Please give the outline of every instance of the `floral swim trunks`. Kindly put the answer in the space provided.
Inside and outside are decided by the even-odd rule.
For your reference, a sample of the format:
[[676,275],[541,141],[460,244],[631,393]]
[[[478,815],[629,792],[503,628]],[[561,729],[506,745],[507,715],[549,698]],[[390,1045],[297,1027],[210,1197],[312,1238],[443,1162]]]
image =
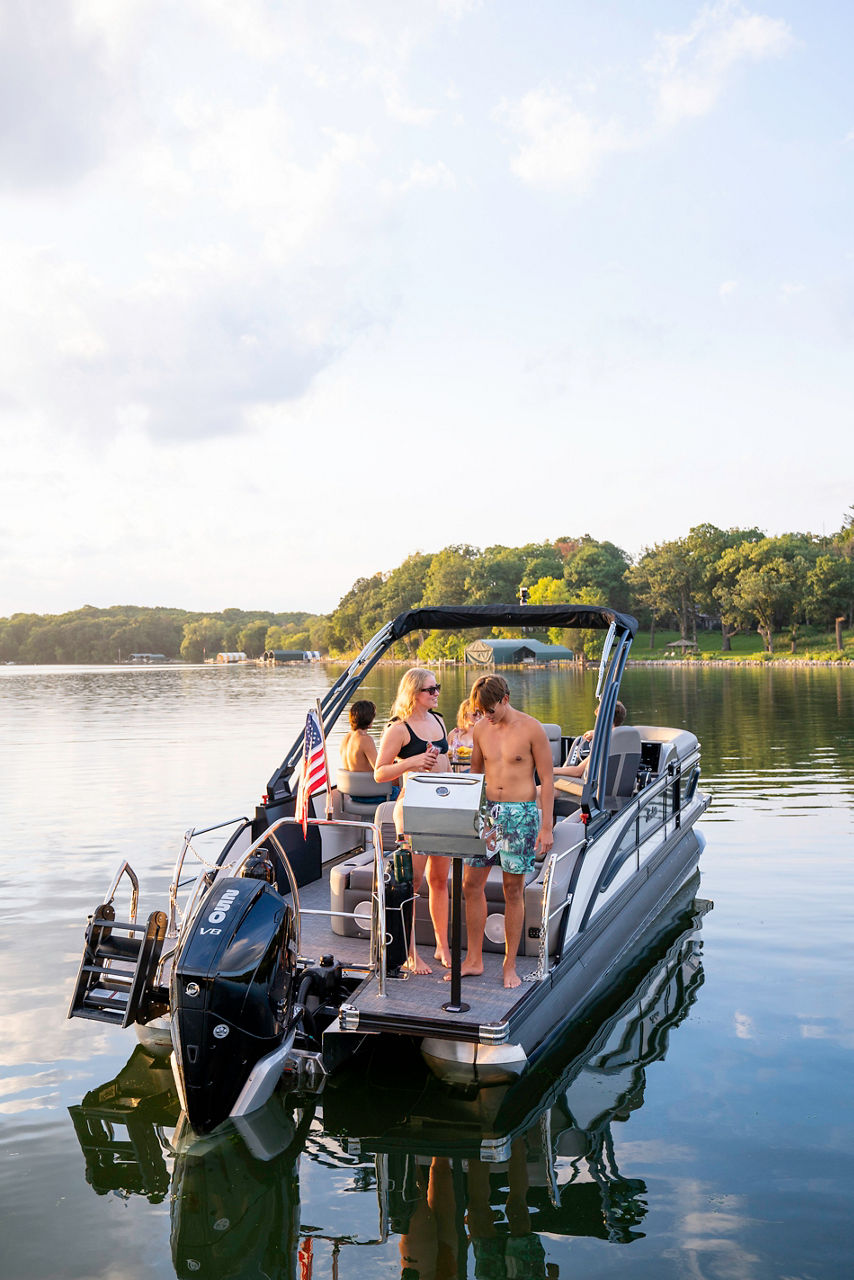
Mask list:
[[513,874],[528,874],[533,870],[535,862],[535,845],[540,827],[540,814],[535,801],[519,802],[489,802],[487,808],[487,821],[483,832],[487,852],[465,859],[466,864],[477,867],[491,867],[499,863],[503,871]]

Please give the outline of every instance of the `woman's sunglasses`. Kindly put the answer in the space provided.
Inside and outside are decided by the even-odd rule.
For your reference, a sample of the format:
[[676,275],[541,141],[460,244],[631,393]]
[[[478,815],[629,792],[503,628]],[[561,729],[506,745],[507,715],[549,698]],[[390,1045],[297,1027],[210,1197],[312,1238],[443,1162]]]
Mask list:
[[421,692],[427,693],[431,695],[438,694],[441,689],[441,684],[437,684],[427,687],[422,687]]

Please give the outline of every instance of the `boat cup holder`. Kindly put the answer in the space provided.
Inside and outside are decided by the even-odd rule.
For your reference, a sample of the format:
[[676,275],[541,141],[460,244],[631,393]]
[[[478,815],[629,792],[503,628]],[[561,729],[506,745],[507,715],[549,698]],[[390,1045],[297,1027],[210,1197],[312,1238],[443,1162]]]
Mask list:
[[492,943],[497,945],[501,945],[505,943],[505,923],[504,914],[497,912],[492,912],[487,917],[485,924],[484,933],[487,939]]

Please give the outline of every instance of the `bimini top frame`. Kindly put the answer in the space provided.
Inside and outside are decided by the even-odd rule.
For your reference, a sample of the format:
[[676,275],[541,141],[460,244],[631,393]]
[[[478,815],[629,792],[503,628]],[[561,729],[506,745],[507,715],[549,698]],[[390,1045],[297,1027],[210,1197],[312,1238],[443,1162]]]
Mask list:
[[[516,626],[528,629],[554,627],[605,630],[607,634],[601,661],[597,691],[600,701],[600,711],[591,748],[587,782],[581,797],[582,810],[591,815],[599,811],[598,796],[603,796],[613,715],[628,652],[638,624],[633,617],[602,606],[566,604],[548,605],[493,604],[477,606],[426,607],[404,611],[379,630],[321,700],[324,732],[328,734],[343,710],[372,668],[397,641],[413,631],[483,629]],[[279,803],[291,797],[290,779],[302,758],[304,737],[301,733],[267,784],[268,804]]]

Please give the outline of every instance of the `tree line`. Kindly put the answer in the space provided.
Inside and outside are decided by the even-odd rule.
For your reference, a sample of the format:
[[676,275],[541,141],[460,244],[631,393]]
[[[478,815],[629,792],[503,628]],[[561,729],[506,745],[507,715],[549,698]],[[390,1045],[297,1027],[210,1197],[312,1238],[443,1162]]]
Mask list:
[[221,651],[243,651],[250,657],[260,657],[267,648],[294,649],[320,649],[326,621],[306,612],[250,612],[231,607],[219,613],[204,614],[177,609],[122,606],[103,608],[86,607],[59,615],[16,614],[0,620],[0,662],[29,663],[110,663],[127,660],[132,653],[156,653],[176,661],[201,662]]
[[[793,532],[770,538],[757,528],[721,529],[709,523],[694,526],[684,537],[645,548],[635,562],[617,545],[585,535],[519,547],[452,545],[434,554],[415,553],[393,571],[358,579],[328,618],[327,646],[334,655],[356,652],[384,622],[403,609],[442,604],[485,604],[515,601],[524,587],[529,604],[567,603],[604,604],[633,613],[650,634],[650,647],[654,646],[656,627],[677,628],[682,639],[696,642],[698,624],[721,630],[721,651],[730,651],[732,635],[745,630],[758,630],[767,652],[773,652],[774,636],[785,631],[794,653],[801,628],[836,629],[839,646],[841,625],[854,625],[854,507],[838,531],[828,536]],[[413,633],[400,643],[407,656],[424,659],[461,658],[471,635],[435,631],[427,637]],[[530,635],[593,653],[598,637],[552,629]]]
[[[391,617],[415,606],[503,603],[517,600],[523,587],[531,604],[570,602],[608,605],[634,614],[654,642],[656,628],[676,628],[685,641],[696,641],[698,625],[720,629],[722,651],[728,651],[735,632],[758,630],[767,652],[773,652],[774,637],[784,632],[794,653],[802,627],[831,630],[854,626],[854,506],[834,534],[788,533],[770,538],[757,528],[723,530],[709,523],[695,526],[684,537],[645,548],[635,561],[613,543],[584,535],[518,547],[453,545],[434,553],[414,553],[393,570],[358,579],[329,615],[245,611],[233,608],[209,615],[165,608],[84,608],[58,616],[19,614],[0,620],[0,661],[31,663],[115,662],[135,652],[163,653],[167,658],[198,662],[221,651],[240,651],[257,658],[267,649],[316,650],[337,658],[355,653]],[[400,656],[423,659],[461,658],[471,635],[435,631],[429,635],[409,634],[400,644]],[[593,653],[597,636],[553,629],[532,635]]]

